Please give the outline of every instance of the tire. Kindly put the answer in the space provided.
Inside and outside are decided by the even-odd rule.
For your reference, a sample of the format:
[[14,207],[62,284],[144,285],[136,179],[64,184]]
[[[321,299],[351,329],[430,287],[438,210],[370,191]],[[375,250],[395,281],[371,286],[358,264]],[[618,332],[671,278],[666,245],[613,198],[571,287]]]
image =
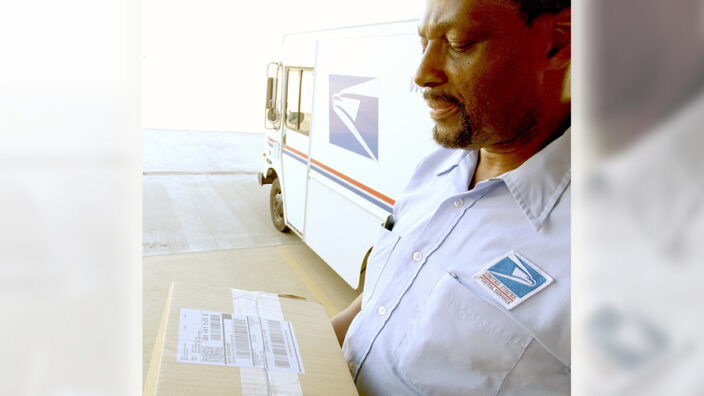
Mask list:
[[283,196],[278,178],[275,178],[272,183],[270,193],[270,200],[269,205],[272,222],[275,228],[279,231],[285,233],[291,231],[285,222]]

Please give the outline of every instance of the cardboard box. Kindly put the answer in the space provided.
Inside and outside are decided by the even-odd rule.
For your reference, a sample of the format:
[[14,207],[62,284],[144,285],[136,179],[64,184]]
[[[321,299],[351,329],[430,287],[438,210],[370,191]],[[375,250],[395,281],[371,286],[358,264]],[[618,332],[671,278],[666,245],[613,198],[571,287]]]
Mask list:
[[[287,348],[293,367],[287,372],[277,370],[272,361],[266,360],[266,352],[275,349],[281,334],[276,321],[261,320],[262,340],[268,340],[268,347],[262,355],[270,368],[232,366],[237,359],[234,355],[235,337],[232,332],[226,333],[242,309],[241,300],[234,298],[233,289],[182,283],[172,283],[151,360],[143,394],[147,396],[212,395],[274,396],[279,395],[308,395],[335,396],[358,395],[357,391],[325,310],[320,304],[297,297],[268,295],[281,306],[279,315],[284,315],[282,319],[291,324],[280,322],[288,340]],[[224,352],[232,349],[231,354],[218,352],[216,359],[204,352],[202,359],[211,359],[217,363],[196,364],[182,362],[202,356],[189,350],[203,352],[203,346],[211,342],[219,342],[220,338],[232,341],[231,348],[223,347]],[[196,323],[202,314],[204,329],[197,328],[195,339],[204,339],[203,345],[195,346],[188,344],[194,337],[188,338],[196,326],[188,327],[191,322]],[[244,361],[257,363],[255,348],[250,343],[251,355]],[[272,324],[276,324],[277,333],[267,333],[263,331]],[[261,311],[268,303],[257,300],[257,309]],[[249,325],[256,326],[256,319],[249,315]],[[200,313],[192,310],[209,311],[214,314]],[[258,331],[251,331],[250,337],[257,336]],[[222,363],[223,356],[227,365],[229,357],[229,366]],[[300,366],[301,373],[292,372],[300,369],[295,366]],[[292,352],[297,346],[299,354]],[[294,363],[300,357],[300,363]],[[220,316],[216,313],[227,313]]]

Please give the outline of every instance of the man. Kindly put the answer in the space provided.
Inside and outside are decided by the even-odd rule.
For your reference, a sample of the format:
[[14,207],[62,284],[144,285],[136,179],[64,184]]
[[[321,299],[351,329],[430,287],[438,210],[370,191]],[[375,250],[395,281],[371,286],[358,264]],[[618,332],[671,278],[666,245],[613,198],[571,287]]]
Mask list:
[[570,393],[570,146],[569,127],[570,1],[551,0],[429,0],[419,26],[423,56],[414,80],[423,88],[435,126],[432,134],[443,147],[422,161],[394,208],[395,225],[383,229],[368,260],[364,294],[332,321],[360,394],[385,395],[553,395]]

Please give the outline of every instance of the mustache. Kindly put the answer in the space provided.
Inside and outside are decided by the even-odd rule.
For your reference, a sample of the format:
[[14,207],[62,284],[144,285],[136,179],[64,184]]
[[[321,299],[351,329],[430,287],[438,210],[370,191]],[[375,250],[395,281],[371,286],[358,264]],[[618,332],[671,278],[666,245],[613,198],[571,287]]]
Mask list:
[[423,90],[423,97],[426,101],[439,102],[446,102],[451,103],[460,107],[461,103],[459,99],[453,96],[446,93],[438,92],[434,92],[430,90]]

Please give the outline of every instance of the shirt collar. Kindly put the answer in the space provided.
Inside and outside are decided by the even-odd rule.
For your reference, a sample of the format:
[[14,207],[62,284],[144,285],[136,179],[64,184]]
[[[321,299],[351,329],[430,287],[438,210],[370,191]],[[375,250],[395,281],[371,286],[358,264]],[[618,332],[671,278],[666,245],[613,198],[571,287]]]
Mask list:
[[571,144],[570,128],[568,130],[542,150],[534,155],[517,168],[498,177],[506,183],[512,195],[536,231],[540,228],[549,215],[571,180]]
[[[563,134],[518,167],[495,178],[479,183],[476,188],[485,183],[494,183],[500,180],[506,184],[512,196],[536,231],[542,226],[571,180],[571,143],[570,128]],[[439,168],[438,176],[445,174],[453,170],[465,161],[472,163],[467,167],[473,175],[479,153],[475,150],[455,150]]]
[[[446,150],[450,152],[446,160],[443,161],[438,168],[436,176],[440,176],[449,172],[453,170],[461,164],[463,160],[468,160],[474,164],[476,163],[477,151],[475,150],[455,149],[451,149],[441,148],[441,150]],[[472,172],[474,165],[472,165]]]

